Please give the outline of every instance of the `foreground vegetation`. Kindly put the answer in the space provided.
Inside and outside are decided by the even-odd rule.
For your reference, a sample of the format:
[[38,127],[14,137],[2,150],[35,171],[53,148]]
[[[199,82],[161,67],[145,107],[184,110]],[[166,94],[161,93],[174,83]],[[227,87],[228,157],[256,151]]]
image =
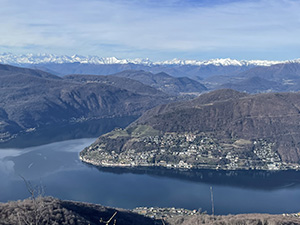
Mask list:
[[[28,224],[32,225],[37,224],[49,224],[53,225],[66,224],[89,224],[91,225],[102,224],[106,223],[100,223],[100,218],[103,221],[108,221],[116,211],[117,215],[113,218],[116,220],[116,224],[133,225],[142,225],[140,224],[150,225],[157,224],[155,219],[152,219],[132,212],[128,210],[110,208],[99,205],[93,204],[70,201],[65,201],[49,197],[39,197],[34,199],[28,199],[20,201],[4,203],[0,204],[0,225],[7,225],[15,224],[19,225]],[[114,220],[110,223],[113,224]]]
[[182,209],[166,208],[140,208],[132,211],[128,210],[105,207],[100,205],[85,203],[61,200],[50,197],[39,197],[37,198],[5,203],[0,204],[0,225],[17,224],[17,225],[30,224],[88,224],[92,225],[101,224],[132,225],[158,225],[162,224],[169,225],[187,225],[204,224],[227,225],[236,225],[240,224],[247,225],[260,225],[264,224],[283,225],[289,225],[300,224],[299,214],[281,215],[257,214],[247,214],[220,216],[208,215],[204,213]]

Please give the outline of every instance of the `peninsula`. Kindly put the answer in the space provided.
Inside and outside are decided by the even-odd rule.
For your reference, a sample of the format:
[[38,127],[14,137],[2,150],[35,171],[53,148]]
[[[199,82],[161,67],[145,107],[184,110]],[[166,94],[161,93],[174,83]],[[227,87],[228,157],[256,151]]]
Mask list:
[[300,93],[272,93],[251,95],[227,89],[223,89],[204,94],[193,100],[166,104],[154,108],[147,111],[136,121],[124,129],[116,129],[111,132],[101,136],[90,146],[84,149],[80,154],[80,159],[85,162],[102,167],[160,167],[180,169],[198,169],[247,170],[251,169],[258,170],[300,170],[300,163]]

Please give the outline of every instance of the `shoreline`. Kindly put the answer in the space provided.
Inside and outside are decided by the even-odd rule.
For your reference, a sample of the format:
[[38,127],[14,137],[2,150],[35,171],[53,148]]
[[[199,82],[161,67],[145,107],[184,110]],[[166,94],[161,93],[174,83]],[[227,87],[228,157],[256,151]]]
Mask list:
[[187,172],[195,170],[204,170],[225,171],[258,171],[256,172],[262,171],[266,172],[295,171],[300,171],[300,165],[296,164],[287,165],[282,169],[269,169],[250,167],[247,168],[243,167],[239,167],[231,168],[216,166],[204,165],[200,167],[199,166],[195,167],[191,166],[192,167],[183,167],[176,165],[174,165],[168,166],[157,163],[158,164],[130,164],[108,163],[98,163],[91,160],[83,159],[85,158],[80,155],[79,154],[79,159],[83,162],[90,165],[97,167],[108,168],[118,168],[123,169],[121,168],[128,169],[146,168],[165,169],[170,170],[187,171]]
[[128,167],[98,166],[82,161],[82,163],[89,167],[94,168],[102,172],[106,172],[116,174],[125,174],[129,173],[134,174],[146,175],[164,178],[178,179],[184,181],[204,183],[211,186],[220,185],[232,186],[239,188],[246,188],[264,190],[277,190],[283,187],[295,187],[300,185],[299,174],[300,176],[300,171],[296,170],[251,170],[253,169],[245,170],[235,170],[207,169],[209,168],[201,169],[178,169],[154,166],[150,167],[143,166]]

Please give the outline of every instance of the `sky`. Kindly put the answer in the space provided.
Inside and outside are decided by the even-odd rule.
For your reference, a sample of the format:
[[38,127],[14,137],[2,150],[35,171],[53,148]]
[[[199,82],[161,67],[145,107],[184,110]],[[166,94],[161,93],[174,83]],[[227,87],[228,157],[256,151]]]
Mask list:
[[137,58],[148,58],[152,60],[189,59],[202,60],[216,58],[284,60],[300,58],[300,1],[296,0],[143,0],[6,0],[0,0],[0,53],[12,53],[16,54],[35,53],[49,53],[61,55],[70,55],[77,54],[86,56],[91,55],[132,59]]

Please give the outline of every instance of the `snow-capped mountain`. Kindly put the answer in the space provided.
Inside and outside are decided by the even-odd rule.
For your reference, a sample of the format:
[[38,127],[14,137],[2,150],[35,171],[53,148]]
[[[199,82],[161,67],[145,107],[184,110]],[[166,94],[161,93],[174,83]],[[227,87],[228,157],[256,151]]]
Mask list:
[[205,66],[209,65],[220,66],[270,66],[276,64],[287,62],[288,61],[278,61],[258,60],[239,60],[227,58],[223,59],[213,59],[200,61],[198,60],[183,60],[175,59],[167,61],[160,62],[156,62],[153,64],[166,65],[193,65],[200,66],[204,65]]
[[283,61],[254,60],[237,60],[228,58],[222,59],[198,60],[183,60],[177,59],[162,61],[153,62],[148,59],[118,59],[115,57],[110,57],[104,58],[96,56],[83,56],[77,55],[69,56],[65,55],[43,54],[27,54],[17,55],[9,53],[0,54],[0,63],[7,64],[19,65],[26,64],[38,64],[55,63],[59,64],[68,63],[96,64],[108,65],[115,64],[130,64],[149,65],[147,66],[156,65],[186,65],[205,66],[209,65],[220,66],[270,66],[275,64],[284,63],[288,63],[295,62],[300,63],[300,59]]

